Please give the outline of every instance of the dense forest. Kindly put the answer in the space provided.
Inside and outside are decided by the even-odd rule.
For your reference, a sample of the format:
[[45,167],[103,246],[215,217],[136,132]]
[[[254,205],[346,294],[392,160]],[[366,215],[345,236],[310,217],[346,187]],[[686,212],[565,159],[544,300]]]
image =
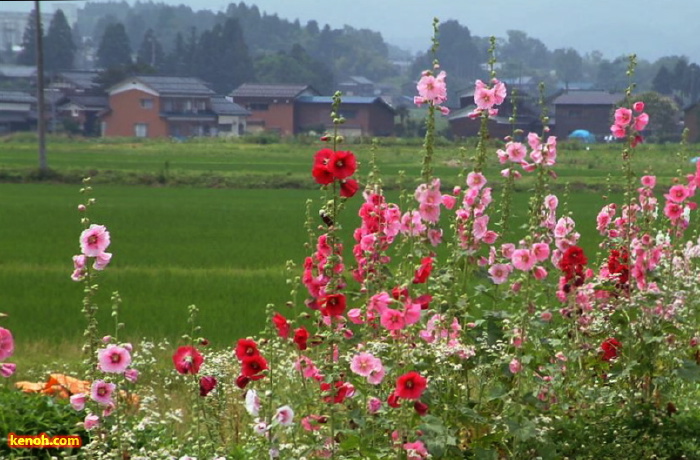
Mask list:
[[[347,26],[337,29],[311,21],[303,24],[260,11],[258,6],[232,2],[225,11],[194,10],[189,6],[137,1],[134,5],[122,2],[86,3],[78,12],[77,22],[69,26],[63,13],[57,12],[49,25],[45,26],[47,70],[54,71],[64,68],[101,69],[100,82],[106,87],[128,74],[151,73],[199,77],[210,83],[217,92],[226,94],[243,82],[310,84],[326,95],[332,92],[342,80],[350,76],[362,76],[380,85],[382,93],[395,96],[413,94],[416,80],[421,70],[431,67],[433,57],[430,51],[414,56],[395,45],[387,44],[379,32]],[[509,30],[506,37],[498,37],[496,51],[499,78],[513,82],[544,81],[550,93],[565,88],[621,90],[628,85],[626,56],[607,58],[599,51],[583,54],[571,48],[549,49],[538,39],[518,30]],[[440,47],[437,56],[450,79],[450,87],[456,91],[470,87],[476,78],[485,78],[489,38],[472,35],[468,26],[448,19],[439,26]],[[683,56],[670,55],[651,62],[639,56],[635,79],[639,91],[653,91],[673,97],[680,107],[697,101],[700,93],[700,67]],[[33,63],[34,21],[28,21],[24,37],[24,50],[15,56],[3,55],[4,62]],[[453,92],[449,101],[457,101]]]

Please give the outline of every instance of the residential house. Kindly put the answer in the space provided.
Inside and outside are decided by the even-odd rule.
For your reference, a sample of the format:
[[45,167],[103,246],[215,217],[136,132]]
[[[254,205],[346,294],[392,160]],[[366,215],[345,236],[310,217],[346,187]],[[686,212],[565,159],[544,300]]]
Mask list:
[[[513,134],[514,129],[522,130],[526,134],[530,132],[542,132],[542,126],[540,118],[540,110],[537,104],[537,99],[522,88],[516,95],[514,108],[512,95],[506,98],[502,104],[497,107],[498,115],[489,118],[488,123],[490,137],[502,139]],[[460,108],[449,113],[448,121],[452,135],[459,138],[478,136],[482,120],[478,117],[474,118],[469,115],[476,109],[473,89],[459,93]],[[511,87],[507,87],[509,92]]]
[[246,131],[247,127],[247,118],[250,114],[250,112],[232,101],[231,97],[219,96],[215,96],[211,98],[212,110],[218,117],[217,133],[219,137],[235,137],[243,135]]
[[0,134],[4,134],[16,131],[27,131],[33,129],[36,125],[36,98],[25,92],[13,91],[0,91]]
[[589,131],[598,138],[603,138],[610,134],[610,127],[614,108],[626,97],[621,93],[614,93],[598,90],[581,90],[573,91],[569,90],[554,99],[554,115],[556,119],[556,135],[564,139],[574,131],[580,129]]
[[0,83],[5,88],[10,88],[17,90],[25,90],[29,89],[35,85],[37,78],[37,70],[35,66],[28,66],[8,64],[0,64]]
[[688,129],[688,142],[695,143],[700,142],[700,101],[688,106],[684,109],[684,125],[685,129]]
[[109,101],[107,96],[101,96],[77,94],[75,95],[64,96],[56,103],[57,107],[54,109],[57,122],[61,121],[64,129],[79,131],[82,134],[88,136],[95,136],[100,134],[100,120],[99,115],[109,108]]
[[[346,122],[338,127],[340,133],[348,137],[375,136],[389,136],[393,134],[395,122],[396,110],[381,97],[351,96],[344,96],[341,101],[338,114],[344,118]],[[330,115],[332,108],[332,97],[326,96],[302,96],[297,99],[296,122],[296,132],[304,132],[313,131],[317,132],[332,131],[334,127]]]
[[[201,79],[188,77],[156,76],[135,76],[122,81],[108,90],[109,108],[101,114],[102,136],[170,137],[209,136],[217,135],[222,131],[237,135],[239,131],[232,131],[233,121],[231,117],[236,118],[237,128],[241,118],[247,115],[241,109],[234,114],[234,108],[216,98],[214,93]],[[216,112],[217,108],[224,111],[220,114]]]
[[310,86],[306,85],[278,84],[260,84],[244,83],[231,93],[232,100],[252,113],[247,122],[248,132],[259,132],[264,131],[275,132],[283,136],[289,136],[296,133],[295,117],[296,101],[301,96],[319,96],[318,92]]
[[361,76],[350,76],[338,84],[338,90],[341,91],[344,96],[376,96],[378,93],[373,82],[365,77]]
[[96,94],[101,93],[99,85],[95,80],[100,73],[96,71],[88,71],[73,70],[69,71],[63,71],[56,73],[53,77],[51,82],[47,87],[58,90],[64,94]]

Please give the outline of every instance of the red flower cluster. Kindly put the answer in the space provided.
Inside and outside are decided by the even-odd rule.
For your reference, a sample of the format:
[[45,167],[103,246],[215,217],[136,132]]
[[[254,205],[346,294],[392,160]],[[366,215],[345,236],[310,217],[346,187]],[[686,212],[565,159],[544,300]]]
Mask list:
[[344,294],[339,293],[337,294],[330,294],[323,297],[320,302],[321,306],[321,313],[325,316],[329,316],[333,317],[342,315],[346,308],[346,298]]
[[[278,336],[285,339],[288,339],[290,334],[290,324],[284,316],[277,312],[272,316],[272,321],[276,328],[278,333]],[[294,330],[293,341],[301,352],[307,349],[307,342],[309,338],[309,334],[305,327],[303,326]]]
[[427,379],[423,377],[415,371],[411,371],[399,377],[396,382],[396,387],[387,400],[387,404],[394,409],[400,407],[400,399],[414,400],[414,409],[421,417],[428,413],[428,405],[419,400],[427,386]]
[[239,339],[235,351],[236,356],[241,366],[241,375],[237,378],[236,383],[239,388],[244,388],[251,381],[262,379],[265,376],[261,373],[268,368],[267,362],[264,357],[260,354],[256,344],[253,340],[247,339]]
[[431,273],[433,266],[433,261],[432,257],[426,257],[421,260],[421,266],[416,270],[413,281],[413,284],[421,284],[426,282]]
[[179,374],[190,374],[194,375],[198,373],[203,361],[203,357],[199,351],[193,346],[180,346],[172,357],[175,368]]
[[604,361],[610,361],[613,359],[618,357],[618,350],[622,349],[622,344],[614,338],[608,338],[601,344],[601,348],[603,352],[601,359]]
[[616,287],[624,290],[628,289],[629,275],[629,259],[627,251],[624,248],[622,251],[616,250],[611,250],[608,260],[608,273],[610,278],[614,278],[616,281]]
[[349,177],[355,173],[357,166],[355,155],[349,151],[335,151],[329,148],[325,148],[318,151],[315,155],[312,170],[312,174],[317,183],[321,185],[328,185],[332,183],[336,180],[340,181],[340,194],[344,197],[349,198],[355,195],[359,188],[357,181]]
[[199,380],[200,396],[205,397],[216,387],[217,383],[217,379],[212,376],[202,376]]
[[587,258],[584,253],[582,248],[573,245],[566,248],[559,263],[559,268],[563,271],[566,282],[563,291],[568,292],[572,285],[578,287],[582,286],[585,279],[584,270],[587,263]]
[[355,388],[349,382],[337,381],[332,385],[326,382],[321,383],[320,386],[322,392],[327,393],[323,398],[324,402],[328,403],[339,404],[343,403],[346,398],[354,396]]

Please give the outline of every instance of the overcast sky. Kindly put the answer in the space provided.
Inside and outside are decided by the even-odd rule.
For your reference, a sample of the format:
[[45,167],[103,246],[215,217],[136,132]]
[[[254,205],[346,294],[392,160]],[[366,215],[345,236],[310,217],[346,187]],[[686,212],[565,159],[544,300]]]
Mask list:
[[[327,23],[336,28],[348,24],[357,28],[368,28],[382,32],[386,41],[415,52],[429,48],[432,17],[438,17],[442,20],[455,19],[467,26],[474,35],[505,37],[508,29],[524,30],[529,36],[540,39],[551,50],[563,47],[573,47],[583,53],[599,49],[608,59],[635,52],[641,59],[654,60],[663,55],[685,55],[695,62],[700,62],[700,25],[700,0],[443,0],[439,1],[419,0],[246,0],[247,5],[255,4],[264,12],[293,20],[298,18],[303,24],[314,18],[322,26]],[[186,4],[196,9],[224,10],[230,1],[221,0],[164,0],[170,4]],[[1,1],[0,10],[29,11],[34,3],[30,1]],[[42,8],[48,12],[53,10],[52,5],[61,1],[41,1]],[[86,3],[78,0],[79,5]]]

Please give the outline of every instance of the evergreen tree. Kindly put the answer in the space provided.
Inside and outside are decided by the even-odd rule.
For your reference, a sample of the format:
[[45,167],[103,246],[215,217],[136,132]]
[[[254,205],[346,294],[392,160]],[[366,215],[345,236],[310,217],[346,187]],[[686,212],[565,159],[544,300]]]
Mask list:
[[23,35],[22,44],[22,49],[18,55],[16,64],[32,66],[36,65],[36,38],[37,34],[35,16],[36,18],[36,10],[32,10],[28,17]]
[[225,70],[225,83],[219,86],[222,93],[231,91],[245,82],[254,80],[254,70],[252,60],[238,20],[229,17],[224,24],[219,39],[221,48],[224,52],[222,57]]
[[137,63],[142,64],[146,64],[157,70],[162,70],[164,66],[164,53],[161,45],[152,29],[148,29],[145,34],[142,41],[137,54]]
[[664,66],[662,66],[657,73],[653,80],[652,84],[653,90],[660,94],[667,95],[671,95],[673,91],[673,77],[670,71]]
[[107,26],[99,46],[97,54],[97,65],[105,69],[132,64],[131,53],[131,48],[123,24],[117,22]]
[[72,37],[72,32],[70,27],[62,10],[57,10],[52,19],[45,40],[45,68],[47,72],[54,72],[60,69],[72,69],[75,58],[75,54],[77,49]]
[[583,60],[577,51],[571,47],[567,49],[556,49],[553,53],[553,59],[557,77],[564,83],[567,90],[569,89],[569,83],[576,79],[580,79],[583,69]]

